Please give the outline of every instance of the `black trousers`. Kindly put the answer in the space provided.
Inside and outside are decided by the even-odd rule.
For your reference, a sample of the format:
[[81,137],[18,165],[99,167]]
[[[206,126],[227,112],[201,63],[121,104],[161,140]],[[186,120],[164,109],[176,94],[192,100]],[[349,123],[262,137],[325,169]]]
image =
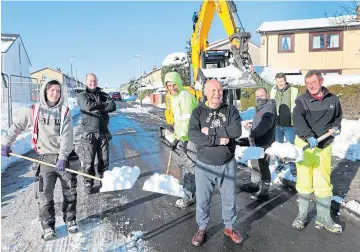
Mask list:
[[[88,174],[94,176],[96,175],[94,165],[95,157],[97,154],[98,160],[98,167],[97,171],[101,179],[105,171],[107,171],[109,167],[109,134],[96,133],[90,132],[83,132],[81,138],[81,143],[83,150],[83,171]],[[84,177],[85,186],[92,187],[94,183],[93,179],[88,178]]]
[[[77,181],[76,174],[70,173],[66,171],[56,171],[55,168],[41,164],[37,165],[36,180],[36,197],[38,201],[39,213],[39,217],[43,228],[55,228],[55,217],[54,194],[55,185],[58,178],[61,184],[63,197],[63,202],[62,206],[63,218],[65,222],[76,220],[77,189]],[[39,159],[47,163],[56,164],[58,154],[44,154],[39,157]]]

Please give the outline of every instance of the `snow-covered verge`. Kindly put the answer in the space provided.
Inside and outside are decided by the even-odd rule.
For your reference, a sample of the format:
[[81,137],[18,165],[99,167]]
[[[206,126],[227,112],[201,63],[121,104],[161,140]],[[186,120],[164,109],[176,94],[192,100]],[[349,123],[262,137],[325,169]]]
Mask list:
[[337,196],[333,196],[332,199],[334,201],[340,204],[340,205],[348,210],[353,213],[358,214],[356,215],[360,216],[360,202],[356,200],[351,200],[347,202],[341,197]]
[[[13,152],[21,155],[26,153],[31,150],[31,135],[32,129],[27,130],[18,135],[15,141],[11,146],[12,153]],[[68,98],[67,102],[70,109],[73,117],[77,116],[80,112],[80,109],[77,103],[77,98]],[[8,121],[7,112],[7,107],[2,107],[2,113],[1,136],[7,132],[8,128],[7,119]],[[20,159],[19,158],[13,157],[5,157],[1,156],[1,173],[12,163]],[[25,106],[30,107],[33,103],[29,104],[13,103],[13,110],[12,114],[14,119],[18,115]]]
[[152,110],[152,107],[142,107],[139,105],[135,104],[134,107],[135,108],[123,108],[119,110],[120,112],[127,113],[149,113],[150,110]]
[[347,159],[353,161],[360,160],[360,119],[356,120],[349,120],[343,119],[342,122],[340,135],[335,137],[332,151],[333,155],[343,159]]

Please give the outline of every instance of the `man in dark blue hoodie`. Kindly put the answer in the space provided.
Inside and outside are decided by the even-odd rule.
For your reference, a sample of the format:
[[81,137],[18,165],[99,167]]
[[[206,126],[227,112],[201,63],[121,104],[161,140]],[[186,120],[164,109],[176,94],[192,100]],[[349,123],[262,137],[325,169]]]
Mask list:
[[225,226],[224,234],[228,236],[236,243],[241,243],[243,239],[238,231],[236,231],[233,227],[237,217],[235,196],[236,190],[236,173],[237,165],[234,157],[236,145],[234,139],[241,136],[242,130],[241,119],[238,110],[234,106],[223,103],[223,89],[221,84],[216,80],[209,80],[205,85],[204,93],[207,99],[206,103],[200,103],[198,107],[193,110],[190,120],[189,127],[189,139],[197,145],[197,158],[195,171],[196,191],[196,218],[199,228],[192,240],[192,245],[199,246],[203,243],[205,236],[205,230],[209,222],[211,198],[216,184],[218,185],[222,200],[222,215]]

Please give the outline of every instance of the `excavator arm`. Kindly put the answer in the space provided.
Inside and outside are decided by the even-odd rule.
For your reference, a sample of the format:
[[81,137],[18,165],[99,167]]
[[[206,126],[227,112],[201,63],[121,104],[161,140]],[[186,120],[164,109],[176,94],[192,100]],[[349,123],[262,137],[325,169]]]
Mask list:
[[[198,73],[200,68],[205,68],[206,64],[204,54],[208,46],[207,40],[212,21],[215,13],[216,12],[223,24],[225,30],[232,45],[231,47],[231,51],[233,55],[233,69],[231,69],[232,74],[242,76],[244,72],[248,69],[250,64],[252,64],[250,55],[248,52],[248,42],[251,37],[250,33],[242,31],[236,24],[234,16],[236,16],[241,25],[241,22],[237,15],[237,11],[235,3],[232,1],[218,0],[214,1],[204,0],[201,6],[197,17],[192,19],[197,22],[194,25],[194,30],[191,37],[191,59],[194,81],[198,81]],[[219,76],[219,71],[212,72],[210,71],[205,71],[202,75],[209,75],[210,78],[215,78]],[[227,75],[229,71],[224,71],[222,75]],[[222,78],[226,78],[228,76],[222,76]],[[234,68],[238,69],[237,73]]]

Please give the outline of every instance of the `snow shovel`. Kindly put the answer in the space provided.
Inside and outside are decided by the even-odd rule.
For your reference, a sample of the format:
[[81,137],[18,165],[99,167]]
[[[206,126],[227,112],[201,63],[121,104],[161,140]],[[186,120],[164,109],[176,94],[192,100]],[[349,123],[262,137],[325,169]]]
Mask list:
[[[271,145],[268,149],[264,152],[270,156],[277,157],[281,159],[285,162],[299,162],[303,161],[304,155],[304,151],[310,147],[309,144],[308,144],[301,148],[289,143],[280,143],[276,142]],[[319,143],[335,133],[338,133],[338,131],[333,133],[329,132],[328,132],[318,138],[317,137],[318,144]]]
[[[101,181],[102,185],[100,192],[114,191],[118,190],[129,189],[131,188],[137,179],[140,174],[140,169],[136,166],[132,168],[124,166],[120,168],[116,167],[111,170],[113,171],[105,171],[104,178],[101,178],[67,168],[65,168],[66,171],[96,180]],[[24,159],[41,164],[55,168],[56,165],[48,163],[35,159],[13,153],[10,153],[10,155],[16,157]]]
[[145,191],[149,191],[164,194],[181,197],[185,196],[182,185],[180,185],[179,180],[169,174],[171,161],[172,153],[173,152],[171,149],[169,156],[168,164],[167,165],[166,174],[159,175],[161,174],[156,173],[144,182],[143,189]]

